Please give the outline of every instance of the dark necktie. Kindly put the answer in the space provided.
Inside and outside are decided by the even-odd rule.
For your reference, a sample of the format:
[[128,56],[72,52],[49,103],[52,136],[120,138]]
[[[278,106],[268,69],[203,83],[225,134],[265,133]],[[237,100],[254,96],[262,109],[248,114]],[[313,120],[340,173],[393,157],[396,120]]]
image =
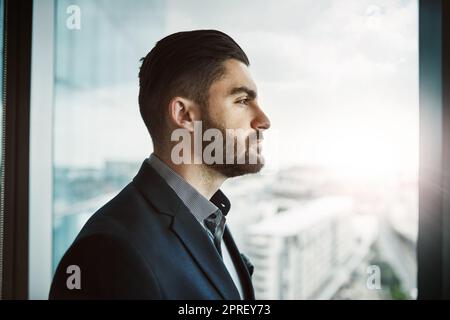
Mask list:
[[218,251],[220,256],[222,256],[221,247],[221,242],[225,226],[226,221],[225,217],[220,210],[219,208],[217,211],[212,214],[207,218],[204,221],[206,226],[213,236],[213,238],[214,244]]

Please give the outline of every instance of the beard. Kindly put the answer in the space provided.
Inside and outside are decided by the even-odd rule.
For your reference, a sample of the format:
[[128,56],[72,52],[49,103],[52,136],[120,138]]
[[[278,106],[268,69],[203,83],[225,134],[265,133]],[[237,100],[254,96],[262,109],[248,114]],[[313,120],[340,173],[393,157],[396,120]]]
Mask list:
[[[227,144],[229,139],[227,136],[226,128],[212,120],[209,116],[204,116],[202,122],[203,130],[202,134],[209,129],[217,129],[222,133],[222,137],[226,137],[227,143],[223,143],[223,161],[220,163],[205,164],[211,169],[223,175],[228,178],[257,173],[264,167],[264,159],[261,154],[261,148],[257,145],[250,145],[251,141],[248,136],[244,137],[245,141],[245,152],[237,155],[238,143],[244,143],[239,141],[236,135],[232,136],[232,141],[233,159],[232,163],[227,163],[226,158],[226,154],[230,151],[230,147],[227,148]],[[256,163],[250,163],[255,161],[249,161],[251,152],[256,152],[256,159]],[[203,141],[202,151],[203,151],[208,143]],[[257,136],[263,136],[258,134]]]

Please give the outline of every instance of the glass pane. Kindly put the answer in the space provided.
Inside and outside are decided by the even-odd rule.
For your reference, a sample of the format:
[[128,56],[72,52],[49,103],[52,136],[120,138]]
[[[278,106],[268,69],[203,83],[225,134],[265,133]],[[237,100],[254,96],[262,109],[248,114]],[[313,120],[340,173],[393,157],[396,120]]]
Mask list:
[[241,251],[248,254],[255,265],[254,283],[257,299],[391,299],[415,298],[416,293],[416,247],[418,204],[418,25],[417,0],[375,1],[266,1],[262,7],[257,1],[145,1],[105,0],[56,1],[56,64],[54,112],[54,267],[89,216],[99,208],[131,180],[143,159],[151,153],[151,143],[139,113],[137,100],[139,59],[147,54],[157,40],[171,33],[183,30],[212,28],[226,32],[243,47],[251,61],[251,70],[258,86],[262,107],[271,119],[272,126],[266,135],[269,144],[264,151],[269,163],[264,173],[228,180],[222,188],[233,203],[228,222]]

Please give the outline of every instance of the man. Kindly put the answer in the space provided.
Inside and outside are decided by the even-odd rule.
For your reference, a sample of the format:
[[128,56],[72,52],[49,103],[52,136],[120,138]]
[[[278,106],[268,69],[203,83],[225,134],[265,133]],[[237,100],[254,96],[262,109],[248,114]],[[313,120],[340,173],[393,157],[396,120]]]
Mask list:
[[[258,172],[263,166],[260,144],[262,139],[261,132],[269,128],[270,122],[258,104],[256,86],[250,74],[248,58],[236,42],[224,33],[212,29],[174,33],[159,41],[144,59],[139,73],[140,85],[139,102],[141,114],[153,141],[154,151],[144,162],[135,178],[114,198],[91,217],[62,259],[56,271],[50,292],[51,299],[255,299],[251,281],[252,265],[238,249],[227,226],[225,217],[230,209],[230,202],[219,189],[227,178]],[[180,150],[180,140],[173,139],[180,130],[190,143],[201,137],[201,143]],[[209,133],[213,133],[215,143],[227,141],[212,151],[208,142],[213,140]],[[238,143],[243,137],[244,145]]]

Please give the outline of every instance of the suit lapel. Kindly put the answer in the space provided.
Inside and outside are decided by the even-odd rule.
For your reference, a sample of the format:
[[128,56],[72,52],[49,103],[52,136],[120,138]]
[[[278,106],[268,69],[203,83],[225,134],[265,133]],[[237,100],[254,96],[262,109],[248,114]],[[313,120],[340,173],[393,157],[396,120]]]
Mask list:
[[144,162],[135,178],[133,179],[133,183],[158,211],[173,216],[171,227],[173,232],[177,235],[200,268],[219,293],[224,299],[231,300],[240,299],[239,294],[235,285],[214,246],[205,231],[182,201],[163,179],[148,163]]
[[246,266],[236,245],[229,229],[227,225],[224,232],[224,240],[232,258],[234,264],[235,264],[241,283],[243,287],[244,295],[244,299],[249,300],[255,300],[254,290],[250,274]]
[[189,211],[189,214],[178,214],[175,218],[172,227],[174,231],[179,237],[193,257],[209,279],[220,293],[224,299],[236,300],[240,299],[239,293],[236,288],[233,281],[225,267],[217,251],[205,232]]

